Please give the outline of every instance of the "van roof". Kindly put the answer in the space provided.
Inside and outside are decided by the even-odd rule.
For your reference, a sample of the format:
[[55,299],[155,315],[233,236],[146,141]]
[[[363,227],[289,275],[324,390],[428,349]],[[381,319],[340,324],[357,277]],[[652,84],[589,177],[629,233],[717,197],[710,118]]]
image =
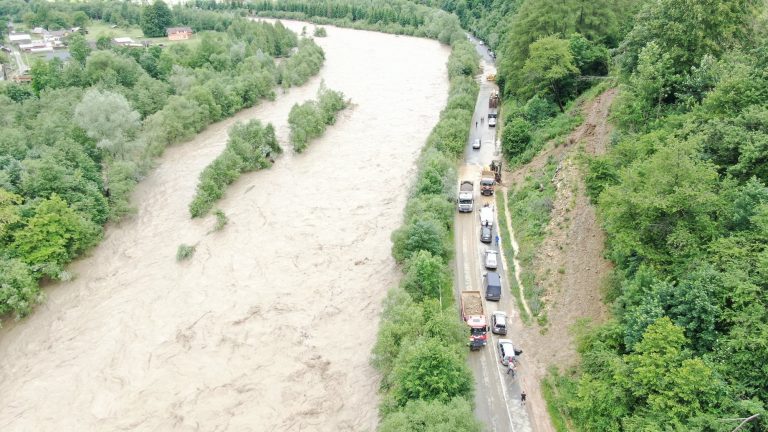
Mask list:
[[487,281],[489,285],[500,285],[500,278],[497,272],[488,272],[486,276],[487,277]]

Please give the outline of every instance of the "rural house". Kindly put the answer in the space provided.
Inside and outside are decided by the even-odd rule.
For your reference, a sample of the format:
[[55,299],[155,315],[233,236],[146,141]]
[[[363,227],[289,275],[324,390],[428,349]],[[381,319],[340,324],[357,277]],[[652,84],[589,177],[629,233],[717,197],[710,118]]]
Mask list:
[[169,40],[186,40],[190,38],[193,33],[192,29],[189,27],[173,27],[165,29]]

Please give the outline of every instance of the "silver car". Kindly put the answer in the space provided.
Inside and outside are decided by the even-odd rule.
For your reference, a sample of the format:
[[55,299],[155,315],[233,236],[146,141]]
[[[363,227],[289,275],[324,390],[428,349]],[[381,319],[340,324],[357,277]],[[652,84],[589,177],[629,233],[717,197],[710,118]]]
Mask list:
[[498,265],[498,252],[494,250],[485,250],[484,264],[487,269],[497,269]]
[[508,367],[510,361],[516,358],[516,353],[511,340],[507,339],[499,339],[498,343],[500,360],[501,364]]
[[475,149],[480,149],[481,147],[481,141],[480,139],[476,139],[473,141],[472,148]]

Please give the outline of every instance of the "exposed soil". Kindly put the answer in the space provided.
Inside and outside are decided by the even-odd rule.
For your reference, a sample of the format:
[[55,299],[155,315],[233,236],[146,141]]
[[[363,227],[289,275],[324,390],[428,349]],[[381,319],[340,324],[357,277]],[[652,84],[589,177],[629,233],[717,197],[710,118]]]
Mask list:
[[551,156],[560,163],[553,180],[557,189],[550,222],[547,228],[548,234],[535,259],[536,282],[546,287],[545,303],[548,322],[544,328],[537,325],[526,327],[517,322],[515,333],[520,335],[520,344],[525,350],[524,372],[521,376],[521,384],[528,394],[534,431],[553,431],[539,386],[549,367],[554,366],[563,369],[573,365],[578,361],[572,327],[581,320],[602,323],[607,317],[607,309],[602,300],[601,289],[604,279],[611,271],[611,264],[603,258],[604,236],[596,217],[594,208],[585,194],[583,175],[574,159],[579,148],[592,155],[603,154],[610,139],[611,127],[607,120],[609,108],[617,93],[616,89],[610,89],[582,107],[585,118],[584,123],[572,132],[561,147],[551,143],[528,164],[505,174],[505,184],[510,185],[522,181],[525,177],[542,169]]
[[[382,299],[400,275],[390,255],[390,234],[400,223],[416,159],[447,98],[448,82],[445,66],[450,50],[436,41],[326,26],[328,37],[316,39],[326,52],[326,66],[307,84],[211,127],[191,141],[169,149],[136,192],[137,217],[107,229],[104,241],[86,257],[69,266],[77,279],[47,288],[48,300],[27,319],[0,329],[0,431],[56,430],[357,431],[376,429],[379,378],[368,360],[375,339]],[[189,220],[188,208],[200,171],[224,149],[230,124],[255,118],[274,123],[280,143],[287,150],[287,116],[292,105],[314,97],[321,81],[351,98],[354,105],[300,156],[287,151],[271,169],[245,175],[229,189],[219,205],[231,221],[222,231],[209,234],[214,219]],[[181,263],[175,262],[176,247],[182,243],[198,245],[194,257]],[[283,22],[296,31],[311,24]]]

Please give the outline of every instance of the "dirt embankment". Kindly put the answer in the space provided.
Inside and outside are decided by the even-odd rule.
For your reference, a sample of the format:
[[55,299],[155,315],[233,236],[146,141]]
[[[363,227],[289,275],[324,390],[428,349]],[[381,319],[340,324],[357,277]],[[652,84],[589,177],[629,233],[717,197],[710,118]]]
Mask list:
[[[445,68],[450,49],[435,41],[327,26],[328,37],[316,39],[326,52],[326,63],[318,76],[303,86],[212,126],[191,141],[169,149],[136,192],[137,217],[108,229],[103,243],[70,267],[77,279],[47,288],[48,300],[27,319],[0,329],[0,431],[56,430],[355,431],[373,430],[377,424],[378,376],[368,361],[375,338],[382,298],[400,275],[390,254],[390,234],[400,223],[415,161],[447,98],[448,84]],[[200,171],[224,149],[228,127],[236,120],[258,119],[274,123],[281,146],[287,149],[287,116],[292,105],[313,98],[321,81],[352,99],[354,105],[302,155],[284,154],[271,169],[242,175],[218,204],[230,219],[223,231],[206,235],[214,223],[212,219],[190,220],[187,206],[193,195]],[[175,261],[176,248],[181,243],[198,244],[196,255],[181,264]],[[283,22],[296,31],[307,24]]]
[[567,137],[564,145],[554,147],[551,143],[528,164],[506,174],[505,184],[511,184],[541,170],[551,156],[560,163],[553,180],[557,190],[546,237],[537,254],[535,272],[537,283],[546,287],[546,311],[548,322],[545,329],[535,325],[527,327],[521,325],[515,330],[520,336],[521,346],[525,348],[525,362],[527,373],[522,376],[523,386],[528,389],[532,405],[537,405],[533,410],[536,414],[532,420],[536,431],[551,430],[551,425],[543,416],[547,415],[543,400],[538,392],[539,383],[551,365],[563,369],[575,364],[577,360],[574,336],[571,329],[579,321],[585,319],[598,324],[607,318],[607,309],[602,300],[601,288],[612,264],[603,258],[604,234],[596,217],[595,210],[585,193],[583,175],[575,159],[579,147],[592,156],[602,154],[606,151],[612,129],[607,120],[609,109],[617,93],[617,89],[610,89],[581,107],[586,121]]

